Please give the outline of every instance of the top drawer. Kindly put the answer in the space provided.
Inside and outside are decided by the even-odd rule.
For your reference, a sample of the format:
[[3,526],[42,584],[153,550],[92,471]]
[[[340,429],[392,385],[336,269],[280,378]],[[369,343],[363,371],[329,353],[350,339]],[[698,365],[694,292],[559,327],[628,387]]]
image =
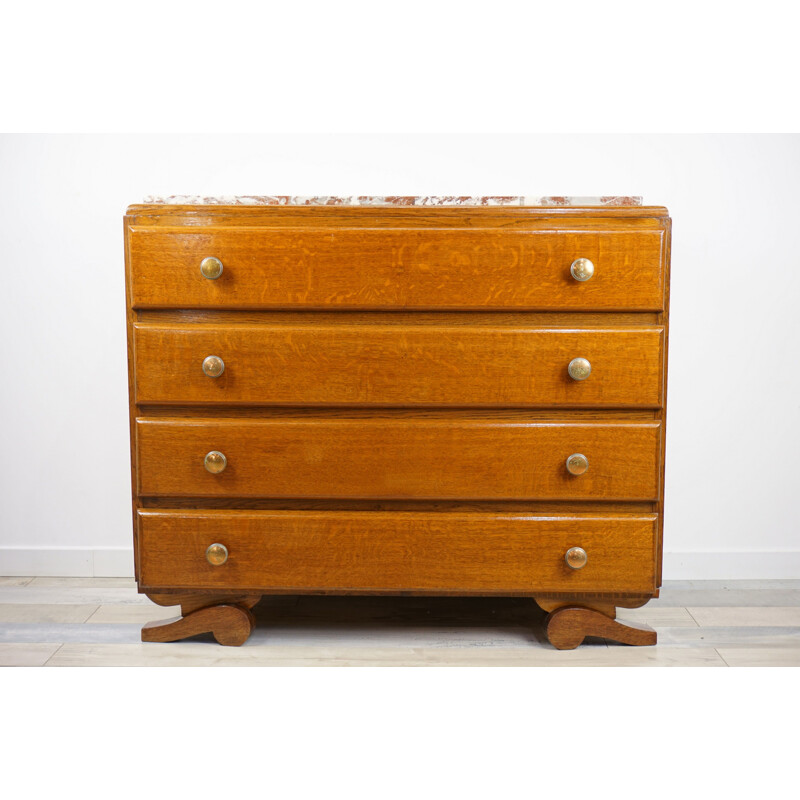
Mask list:
[[[128,231],[131,303],[134,308],[343,309],[419,309],[618,310],[657,311],[663,309],[665,230],[658,229],[618,231],[524,230],[417,228],[393,229],[330,227],[291,228],[206,226],[165,228],[133,225]],[[585,282],[574,279],[569,268],[578,257],[592,260],[595,273]],[[204,278],[199,266],[207,256],[221,260],[224,269],[217,279]]]

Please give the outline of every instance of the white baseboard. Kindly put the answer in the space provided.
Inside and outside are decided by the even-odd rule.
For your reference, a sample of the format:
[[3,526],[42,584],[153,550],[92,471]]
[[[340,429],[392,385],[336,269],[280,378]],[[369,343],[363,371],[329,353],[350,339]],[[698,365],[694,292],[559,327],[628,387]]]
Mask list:
[[[663,580],[705,580],[768,579],[800,579],[800,550],[795,551],[697,552],[664,552]],[[133,548],[24,548],[0,547],[0,576],[133,577]]]
[[663,558],[663,580],[725,580],[748,579],[800,579],[800,549],[789,551],[765,551],[665,552]]
[[133,549],[129,547],[121,548],[52,548],[46,547],[32,548],[0,547],[0,575],[5,576],[68,577],[134,577]]

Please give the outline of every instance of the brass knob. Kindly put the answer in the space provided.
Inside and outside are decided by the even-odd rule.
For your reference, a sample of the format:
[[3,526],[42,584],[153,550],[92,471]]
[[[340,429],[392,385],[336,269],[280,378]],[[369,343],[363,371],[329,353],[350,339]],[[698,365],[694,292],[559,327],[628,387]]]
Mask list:
[[578,258],[572,262],[570,269],[571,275],[576,281],[583,282],[587,281],[593,276],[595,267],[592,261],[586,258]]
[[223,264],[217,257],[207,257],[202,260],[200,266],[201,273],[206,279],[215,280],[219,278],[223,271]]
[[206,560],[212,565],[219,566],[225,563],[228,557],[228,551],[224,544],[218,543],[213,543],[206,549]]
[[204,464],[207,471],[213,474],[218,474],[224,471],[227,465],[227,460],[224,454],[218,451],[211,451],[205,455]]
[[584,454],[576,453],[569,456],[566,461],[566,469],[573,475],[583,475],[588,469],[588,460]]
[[223,359],[214,355],[210,355],[205,358],[202,363],[203,372],[209,377],[216,378],[223,374],[225,366]]
[[573,547],[568,549],[565,555],[566,564],[573,569],[581,569],[586,565],[588,558],[586,551],[580,547]]
[[571,360],[568,366],[568,373],[573,380],[580,381],[587,379],[591,373],[592,368],[590,362],[585,358],[579,357]]

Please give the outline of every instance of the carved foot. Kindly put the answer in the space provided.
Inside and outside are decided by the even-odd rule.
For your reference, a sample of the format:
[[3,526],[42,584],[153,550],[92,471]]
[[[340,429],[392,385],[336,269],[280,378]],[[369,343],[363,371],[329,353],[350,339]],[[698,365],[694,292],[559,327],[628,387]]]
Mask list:
[[185,593],[147,593],[148,597],[158,605],[169,606],[180,604],[183,616],[149,623],[143,627],[141,637],[144,642],[171,642],[208,632],[212,633],[220,645],[241,646],[249,637],[255,625],[255,618],[250,611],[260,599],[260,595],[238,595],[224,596],[183,592]]
[[142,628],[141,637],[143,642],[171,642],[204,633],[211,632],[219,645],[240,646],[248,639],[255,625],[255,617],[249,609],[239,605],[216,605],[202,608],[180,617],[148,623]]
[[561,650],[575,649],[581,644],[586,636],[593,636],[605,638],[628,645],[644,646],[657,644],[657,632],[648,626],[630,622],[622,623],[596,610],[580,606],[562,606],[549,613],[545,625],[548,639],[555,648]]

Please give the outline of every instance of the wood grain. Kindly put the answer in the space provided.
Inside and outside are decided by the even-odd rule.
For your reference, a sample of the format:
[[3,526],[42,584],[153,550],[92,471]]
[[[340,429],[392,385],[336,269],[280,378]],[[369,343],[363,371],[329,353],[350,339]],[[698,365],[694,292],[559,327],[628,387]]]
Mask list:
[[[174,496],[159,497],[144,496],[141,500],[141,508],[163,509],[176,508],[195,509],[201,506],[208,509],[281,510],[325,511],[332,510],[367,511],[415,511],[438,512],[443,511],[542,514],[561,514],[576,510],[575,500],[534,501],[530,500],[438,500],[325,498],[321,499],[273,498],[178,497]],[[657,512],[657,502],[644,502],[596,500],[581,500],[578,508],[581,512],[650,514]]]
[[159,593],[147,592],[148,598],[159,606],[171,606],[180,605],[183,616],[205,607],[216,605],[237,605],[251,610],[259,602],[261,595],[226,594],[222,596],[218,593],[191,593],[170,591],[169,593]]
[[[516,514],[440,513],[198,511],[139,510],[139,528],[143,586],[195,589],[240,589],[268,593],[271,589],[318,590],[448,591],[565,592],[653,593],[655,569],[655,515],[556,515],[545,517]],[[207,563],[204,551],[213,541],[225,544],[230,554],[226,563],[216,568]],[[569,569],[564,560],[567,548],[581,545],[588,553],[588,564],[580,570]]]
[[233,325],[263,324],[275,327],[357,326],[355,325],[434,327],[463,327],[560,328],[578,330],[586,328],[655,327],[662,325],[663,318],[660,312],[633,311],[607,312],[572,311],[484,310],[442,310],[430,311],[408,310],[299,310],[153,308],[135,310],[137,322],[166,326],[189,323]]
[[[658,407],[661,401],[660,379],[662,330],[658,328],[564,330],[499,327],[340,326],[202,325],[160,325],[134,325],[137,403],[320,405],[455,406],[483,406]],[[573,381],[566,370],[570,360],[580,355],[592,363],[592,375],[585,381]],[[212,379],[201,371],[204,357],[218,355],[225,363],[223,375]]]
[[241,646],[249,637],[255,625],[255,617],[249,609],[236,605],[218,605],[201,608],[184,616],[151,622],[144,625],[141,632],[142,642],[173,642],[204,633],[212,633],[219,644],[226,646]]
[[538,606],[547,612],[553,612],[559,608],[566,606],[577,606],[592,608],[600,611],[610,618],[616,618],[616,608],[633,609],[639,608],[658,595],[657,591],[645,595],[639,596],[629,593],[622,595],[612,595],[608,593],[594,594],[587,592],[579,592],[544,595],[540,593],[535,596],[535,600]]
[[670,291],[672,225],[672,219],[665,219],[665,228],[663,260],[665,270],[664,305],[659,321],[664,327],[664,335],[662,353],[662,407],[657,413],[662,425],[661,448],[659,458],[661,472],[660,489],[658,504],[659,517],[657,582],[660,587],[662,580],[663,553],[664,508],[666,465],[666,430],[667,410],[666,406],[667,388]]
[[166,229],[185,226],[201,228],[214,227],[302,229],[328,227],[379,229],[494,229],[532,231],[617,230],[661,230],[668,215],[667,209],[661,206],[615,207],[582,206],[560,207],[395,207],[291,206],[253,207],[241,206],[144,204],[128,206],[126,220],[129,226]]
[[548,639],[555,648],[561,650],[569,650],[577,648],[587,636],[606,638],[619,643],[638,646],[646,646],[655,645],[657,641],[657,633],[650,626],[629,621],[624,623],[611,618],[596,610],[579,606],[567,606],[558,609],[550,614],[546,622],[546,631]]
[[[659,593],[663,522],[665,394],[671,222],[664,208],[489,207],[479,208],[132,206],[125,220],[130,408],[135,552],[139,587],[164,603],[182,602],[184,617],[171,628],[142,635],[178,638],[198,629],[197,612],[220,616],[219,630],[238,626],[241,642],[250,631],[208,605],[253,604],[263,589],[273,592],[532,595],[550,611],[554,640],[574,647],[587,633],[624,641],[643,636],[610,620],[616,606],[638,606]],[[590,359],[594,373],[582,384],[567,379],[565,363],[578,354]],[[206,564],[205,546],[222,538],[235,549],[221,569]],[[594,260],[596,273],[586,284],[572,280],[568,267],[577,256]],[[572,571],[562,561],[567,546],[584,546],[591,556],[584,570]],[[198,262],[208,254],[221,258],[226,268],[217,282],[201,277]],[[202,457],[211,449],[224,450],[229,466],[220,476],[205,472]],[[591,467],[583,477],[568,476],[563,462],[572,451],[587,454]],[[223,357],[227,369],[216,382],[200,372],[201,359],[211,354]]]
[[[527,423],[458,419],[389,420],[307,419],[226,420],[146,419],[137,419],[139,494],[149,496],[299,497],[473,499],[566,499],[651,500],[657,498],[659,482],[658,455],[660,432],[659,423],[569,424]],[[565,458],[578,451],[588,457],[589,470],[575,477],[566,471]],[[204,456],[215,449],[227,457],[227,469],[213,475],[204,468]]]
[[137,493],[137,472],[135,442],[135,421],[137,414],[135,394],[135,369],[134,336],[133,327],[136,320],[136,311],[132,308],[131,294],[132,276],[133,274],[129,246],[129,227],[126,220],[123,230],[125,265],[126,323],[126,358],[128,389],[128,417],[131,481],[131,503],[133,526],[134,552],[134,575],[137,580],[139,575],[136,515],[139,505],[139,501]]
[[141,416],[197,419],[201,418],[220,419],[268,419],[273,418],[287,420],[316,419],[381,420],[395,421],[404,420],[492,420],[504,422],[543,422],[553,424],[584,422],[634,422],[659,420],[659,409],[613,408],[531,407],[524,408],[440,407],[431,406],[402,408],[383,406],[359,407],[294,406],[216,405],[163,405],[141,404]]
[[[132,262],[131,289],[133,307],[235,308],[456,309],[660,310],[663,306],[663,231],[596,230],[592,231],[435,229],[378,229],[342,227],[291,229],[191,226],[168,229],[132,226],[128,235]],[[593,279],[583,283],[573,280],[568,269],[579,256],[591,259],[597,267]],[[208,280],[198,271],[201,260],[212,255],[223,261],[224,273],[216,280]]]

